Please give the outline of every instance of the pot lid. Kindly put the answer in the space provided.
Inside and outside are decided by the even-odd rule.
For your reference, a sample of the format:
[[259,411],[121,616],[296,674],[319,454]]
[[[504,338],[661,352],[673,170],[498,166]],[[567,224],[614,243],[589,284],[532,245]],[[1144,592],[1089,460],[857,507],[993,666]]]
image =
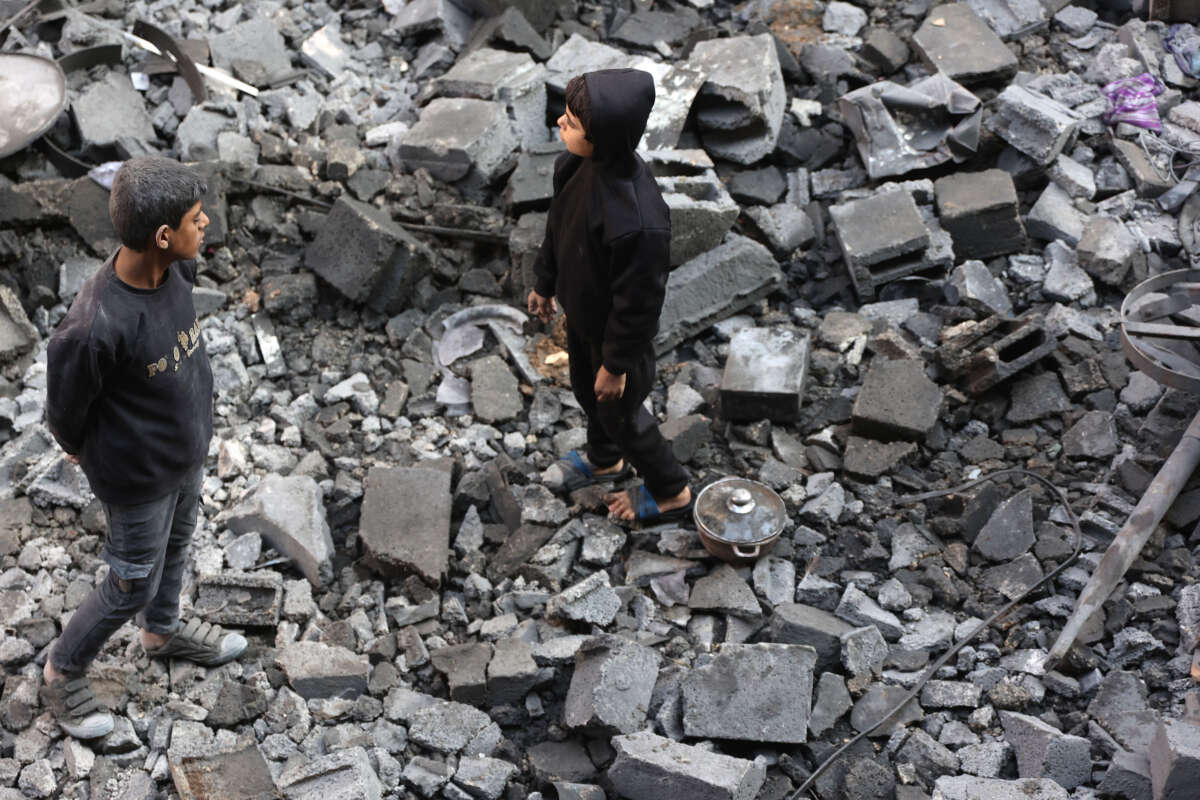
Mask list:
[[763,543],[778,536],[787,520],[784,503],[778,494],[764,484],[745,478],[729,477],[718,480],[704,488],[697,496],[694,509],[694,517],[700,531],[718,541],[732,544],[745,545]]
[[22,149],[50,128],[67,103],[65,74],[56,62],[31,54],[2,53],[0,57],[0,157],[5,157]]

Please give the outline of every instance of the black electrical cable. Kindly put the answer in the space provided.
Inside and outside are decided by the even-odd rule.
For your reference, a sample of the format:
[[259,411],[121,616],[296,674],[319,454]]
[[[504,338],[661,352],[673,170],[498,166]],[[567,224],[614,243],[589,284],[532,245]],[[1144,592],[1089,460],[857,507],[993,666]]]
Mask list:
[[900,505],[907,505],[935,498],[963,492],[983,482],[1016,475],[1030,477],[1041,483],[1058,497],[1066,512],[1074,532],[1075,540],[1073,552],[1063,563],[987,619],[982,622],[967,636],[948,650],[927,668],[924,674],[896,706],[869,727],[847,741],[822,762],[787,800],[796,800],[807,791],[812,797],[821,800],[813,788],[817,779],[846,751],[873,732],[915,698],[937,671],[980,633],[1008,613],[1031,594],[1049,582],[1075,561],[1081,553],[1083,536],[1077,515],[1073,512],[1065,493],[1045,477],[1025,469],[1015,468],[997,471],[952,488],[903,497],[896,501]]

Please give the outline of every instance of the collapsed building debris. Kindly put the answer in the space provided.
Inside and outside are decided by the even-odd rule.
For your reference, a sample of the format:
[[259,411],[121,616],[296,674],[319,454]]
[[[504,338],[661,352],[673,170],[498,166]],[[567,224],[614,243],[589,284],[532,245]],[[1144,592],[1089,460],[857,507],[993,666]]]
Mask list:
[[[0,796],[250,798],[785,797],[930,799],[1187,797],[1196,778],[1199,609],[1193,529],[1200,513],[1189,457],[1196,385],[1191,277],[1167,278],[1196,252],[1197,33],[1176,3],[1154,3],[1140,16],[1118,3],[980,0],[951,4],[387,0],[382,4],[197,3],[67,8],[0,2],[0,61],[61,59],[64,102],[0,159]],[[93,669],[93,686],[117,718],[112,734],[87,743],[60,736],[36,693],[47,646],[102,573],[103,508],[45,428],[45,341],[86,279],[116,247],[101,164],[152,151],[194,162],[207,178],[209,226],[194,299],[216,386],[216,425],[183,609],[245,630],[253,649],[220,670],[145,660],[130,628],[112,639]],[[562,333],[522,315],[562,148],[553,131],[567,80],[588,69],[630,66],[651,73],[657,97],[640,150],[671,211],[670,279],[654,348],[661,362],[648,407],[699,492],[730,476],[756,480],[784,509],[771,543],[721,554],[694,518],[648,531],[607,520],[598,486],[558,497],[538,477],[557,458],[587,445],[584,417],[566,383]],[[1122,295],[1156,277],[1144,319],[1118,313]],[[1129,364],[1118,348],[1123,331],[1154,357]],[[0,109],[15,97],[0,66]]]

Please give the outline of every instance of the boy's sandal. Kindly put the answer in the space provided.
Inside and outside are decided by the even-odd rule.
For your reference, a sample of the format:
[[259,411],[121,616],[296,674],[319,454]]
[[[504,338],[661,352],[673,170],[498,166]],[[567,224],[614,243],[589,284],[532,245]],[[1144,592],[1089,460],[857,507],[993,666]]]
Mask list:
[[154,658],[179,658],[189,660],[204,666],[218,666],[235,658],[245,650],[248,642],[241,634],[226,631],[219,626],[202,621],[197,618],[191,618],[177,629],[163,645],[157,648],[145,648],[147,655]]
[[105,736],[113,730],[114,724],[112,714],[99,703],[92,690],[88,678],[84,675],[73,677],[62,677],[42,686],[40,693],[43,701],[63,731],[76,739],[90,739]]
[[565,456],[555,462],[561,473],[562,479],[561,489],[568,492],[602,482],[615,482],[630,477],[634,471],[627,462],[621,469],[614,473],[600,474],[593,472],[592,466],[587,463],[577,450],[572,450]]
[[660,510],[657,503],[644,484],[631,488],[626,491],[631,503],[635,516],[634,521],[641,523],[657,523],[679,521],[690,518],[694,508],[694,496],[685,506],[665,511]]

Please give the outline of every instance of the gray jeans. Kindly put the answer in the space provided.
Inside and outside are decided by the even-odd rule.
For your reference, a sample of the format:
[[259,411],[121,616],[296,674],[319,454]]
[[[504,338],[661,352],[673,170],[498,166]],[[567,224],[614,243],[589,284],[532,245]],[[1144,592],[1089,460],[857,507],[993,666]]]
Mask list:
[[189,474],[180,486],[162,497],[145,503],[130,505],[102,504],[109,525],[101,556],[110,568],[105,579],[92,590],[72,616],[49,655],[53,667],[61,673],[72,675],[82,674],[112,634],[134,615],[138,626],[152,633],[169,634],[179,625],[179,599],[188,550],[196,524],[203,472],[202,464]]

